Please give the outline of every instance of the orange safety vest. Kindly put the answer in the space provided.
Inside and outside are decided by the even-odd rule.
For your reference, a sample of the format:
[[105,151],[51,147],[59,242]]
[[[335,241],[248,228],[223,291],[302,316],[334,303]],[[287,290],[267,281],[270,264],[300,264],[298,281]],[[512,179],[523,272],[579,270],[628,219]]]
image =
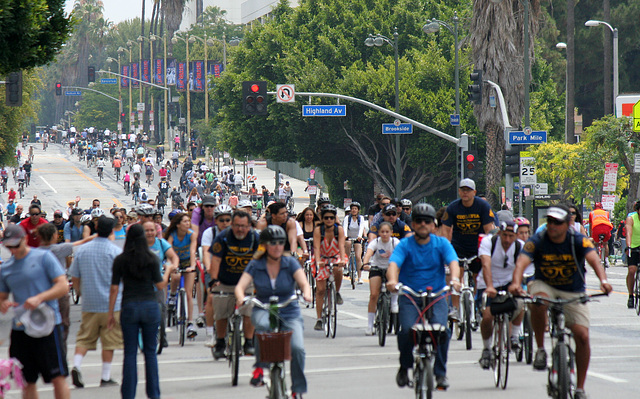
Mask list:
[[603,224],[613,228],[613,226],[609,219],[609,213],[606,211],[602,209],[596,209],[592,211],[591,216],[592,225],[591,228],[592,229],[596,226]]

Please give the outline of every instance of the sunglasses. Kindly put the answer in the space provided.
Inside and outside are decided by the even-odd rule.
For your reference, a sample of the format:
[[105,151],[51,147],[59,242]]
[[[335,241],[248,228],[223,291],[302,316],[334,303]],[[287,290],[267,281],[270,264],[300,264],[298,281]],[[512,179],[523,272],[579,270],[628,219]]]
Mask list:
[[397,213],[395,212],[389,212],[384,215],[388,216],[397,216]]
[[30,216],[38,216],[42,213],[30,213]]
[[224,219],[218,219],[219,222],[223,223],[227,223],[231,221],[231,218],[226,218]]
[[571,215],[575,215],[578,213],[574,212],[571,212]]
[[412,209],[409,207],[403,207],[402,209],[406,211],[408,211]]
[[547,218],[547,224],[557,225],[561,225],[565,223],[564,221],[558,220],[554,218]]
[[215,207],[215,205],[203,205],[204,208]]
[[270,246],[284,245],[285,243],[285,241],[283,240],[274,240],[276,241],[271,241],[266,244]]
[[62,218],[62,215],[54,215],[54,218]]
[[417,224],[423,224],[421,223],[429,224],[434,223],[434,219],[432,218],[417,218],[413,219],[413,222]]
[[323,220],[335,220],[335,216],[325,216],[324,215]]

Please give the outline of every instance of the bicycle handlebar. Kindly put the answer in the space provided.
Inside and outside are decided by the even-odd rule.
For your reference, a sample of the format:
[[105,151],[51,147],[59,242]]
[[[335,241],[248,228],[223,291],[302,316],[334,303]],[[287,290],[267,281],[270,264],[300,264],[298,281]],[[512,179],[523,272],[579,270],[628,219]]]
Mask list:
[[269,303],[264,303],[255,297],[251,296],[246,296],[243,301],[243,304],[250,302],[254,305],[265,310],[269,310],[272,305],[276,305],[279,309],[287,306],[295,300],[298,300],[299,296],[298,297],[299,292],[297,292],[283,302],[278,302],[279,298],[278,296],[271,296],[269,299]]
[[593,297],[607,296],[610,294],[603,292],[598,293],[589,295],[584,294],[578,297],[573,298],[569,299],[555,298],[551,298],[540,296],[513,296],[516,298],[520,298],[524,299],[526,304],[527,303],[546,304],[563,306],[571,303],[578,302],[585,303],[591,301]]
[[439,291],[435,292],[430,291],[433,289],[431,287],[427,287],[427,291],[419,292],[415,291],[409,287],[399,282],[394,288],[399,291],[403,291],[415,297],[436,297],[450,290],[450,286],[446,285]]
[[475,255],[473,257],[467,258],[459,258],[458,260],[459,262],[467,265],[471,263],[473,261],[479,256]]

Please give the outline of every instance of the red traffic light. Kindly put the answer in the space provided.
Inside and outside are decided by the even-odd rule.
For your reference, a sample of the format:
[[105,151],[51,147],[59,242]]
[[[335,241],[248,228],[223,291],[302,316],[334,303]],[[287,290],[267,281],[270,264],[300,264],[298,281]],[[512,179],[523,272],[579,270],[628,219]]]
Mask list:
[[466,161],[468,162],[472,162],[476,159],[475,158],[474,154],[467,154],[466,157]]
[[61,83],[56,83],[56,88],[61,88]]
[[250,87],[251,92],[256,93],[258,92],[260,88],[258,84],[252,84]]

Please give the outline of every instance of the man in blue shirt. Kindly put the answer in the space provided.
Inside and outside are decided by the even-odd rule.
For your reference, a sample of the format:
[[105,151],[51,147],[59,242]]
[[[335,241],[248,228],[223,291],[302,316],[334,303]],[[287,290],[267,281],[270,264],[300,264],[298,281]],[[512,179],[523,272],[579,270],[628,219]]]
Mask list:
[[[460,290],[460,272],[457,255],[453,247],[446,238],[434,235],[436,228],[435,222],[436,210],[429,204],[419,203],[414,206],[412,213],[412,224],[414,235],[401,240],[391,255],[387,274],[389,290],[395,291],[398,282],[408,286],[415,291],[424,291],[430,286],[434,292],[442,290],[446,286],[445,275],[445,266],[449,267],[451,274],[451,282],[455,290]],[[399,321],[401,326],[398,336],[398,346],[400,350],[400,368],[396,377],[397,384],[402,388],[408,384],[408,369],[413,367],[413,357],[412,350],[414,345],[410,334],[411,328],[418,318],[422,309],[417,309],[407,296],[400,296],[399,301]],[[434,373],[436,377],[437,389],[446,390],[449,386],[446,375],[446,364],[450,333],[448,330],[446,341],[439,345],[435,363]],[[432,301],[432,317],[428,323],[447,325],[448,306],[443,296]]]
[[70,221],[66,223],[63,230],[63,236],[65,242],[70,243],[75,242],[81,240],[83,235],[84,227],[80,221],[83,214],[83,211],[79,208],[74,208],[71,213]]

